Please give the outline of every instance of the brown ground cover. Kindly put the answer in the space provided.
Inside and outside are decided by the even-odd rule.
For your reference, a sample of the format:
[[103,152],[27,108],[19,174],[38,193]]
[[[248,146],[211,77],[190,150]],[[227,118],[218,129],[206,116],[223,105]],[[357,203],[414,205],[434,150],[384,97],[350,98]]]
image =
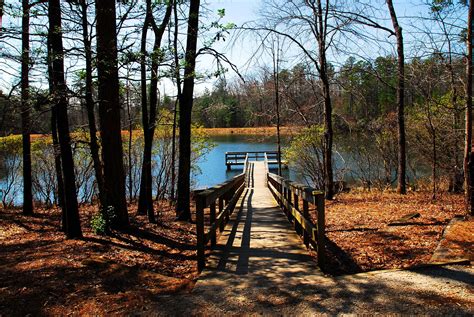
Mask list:
[[109,237],[95,235],[90,228],[91,207],[82,207],[81,213],[84,235],[84,239],[66,240],[61,232],[58,232],[60,214],[59,210],[40,210],[35,216],[27,217],[15,210],[0,210],[0,316],[21,315],[63,315],[71,313],[78,315],[115,314],[138,311],[161,296],[190,290],[197,276],[194,247],[195,243],[194,225],[174,221],[174,213],[168,208],[161,208],[160,221],[158,225],[148,224],[144,216],[134,216],[136,208],[131,206],[132,229],[126,233],[115,233]]
[[[22,216],[19,210],[0,210],[0,315],[62,315],[72,313],[78,315],[126,314],[140,311],[159,301],[163,296],[190,291],[198,275],[196,269],[194,224],[174,221],[174,212],[162,204],[158,224],[148,224],[145,217],[135,215],[136,206],[130,206],[132,229],[125,233],[115,233],[109,237],[94,235],[89,225],[93,207],[83,207],[81,213],[84,235],[84,239],[68,240],[58,230],[61,213],[57,210],[42,210],[33,217]],[[341,194],[333,201],[327,203],[327,230],[329,258],[328,273],[341,274],[380,269],[408,267],[428,262],[440,239],[443,229],[454,216],[462,213],[462,196],[444,194],[435,201],[431,201],[429,193],[410,193],[403,197],[394,193],[354,192]],[[413,212],[419,212],[421,216],[401,225],[388,227],[389,223]],[[472,239],[472,222],[459,229]],[[464,248],[466,244],[462,236],[453,236],[452,240]]]
[[[435,200],[431,200],[431,194],[427,192],[410,192],[405,196],[401,196],[393,192],[371,192],[356,191],[340,194],[335,200],[327,203],[326,208],[327,237],[329,242],[330,262],[327,269],[330,273],[341,274],[381,269],[404,268],[429,263],[432,255],[440,240],[444,228],[454,216],[463,214],[463,195],[442,194]],[[410,213],[420,213],[420,217],[415,218],[393,226],[388,225]]]

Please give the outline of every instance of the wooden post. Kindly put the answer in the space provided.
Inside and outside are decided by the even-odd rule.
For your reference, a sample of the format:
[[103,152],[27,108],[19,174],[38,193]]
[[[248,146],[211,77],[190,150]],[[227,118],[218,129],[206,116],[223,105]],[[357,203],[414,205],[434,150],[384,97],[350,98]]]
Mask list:
[[[218,205],[219,214],[221,214],[224,208],[223,209],[224,203],[223,199],[224,198],[220,197],[219,196]],[[223,221],[221,221],[220,226],[220,232],[222,232],[224,230],[225,226],[225,222]]]
[[[216,204],[214,200],[210,205],[210,221],[209,221],[211,226],[215,223],[216,219]],[[216,235],[217,227],[212,234],[211,232],[211,247],[214,247],[216,244]]]
[[[300,211],[299,206],[299,197],[296,190],[297,189],[293,189],[293,202],[294,208]],[[302,232],[302,227],[300,223],[295,219],[294,227],[295,225],[295,230],[297,233],[297,234],[301,236]]]
[[205,265],[205,256],[204,233],[204,197],[198,196],[196,199],[196,223],[197,245],[197,259],[198,271],[200,272],[204,269]]
[[[224,196],[224,200],[226,208],[229,204],[229,200],[230,202],[231,198],[227,192]],[[231,211],[229,209],[228,211],[225,215],[225,221],[224,221],[226,225],[229,222],[230,216]]]
[[292,195],[292,190],[289,182],[287,181],[285,181],[285,187],[287,188],[286,193],[286,197],[287,203],[289,207],[287,210],[287,213],[289,220],[294,222],[295,220],[291,213]]
[[317,248],[318,266],[324,267],[325,263],[325,207],[324,194],[320,193],[316,195],[317,215]]
[[[309,220],[309,203],[306,201],[308,200],[303,199],[303,217]],[[304,229],[303,231],[303,239],[304,243],[306,246],[307,247],[309,246],[309,242],[310,240],[309,235]]]

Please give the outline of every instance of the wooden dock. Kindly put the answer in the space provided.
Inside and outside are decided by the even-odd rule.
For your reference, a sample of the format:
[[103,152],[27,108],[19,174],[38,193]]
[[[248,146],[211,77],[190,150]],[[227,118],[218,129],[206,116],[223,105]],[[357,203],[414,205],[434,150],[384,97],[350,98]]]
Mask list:
[[192,293],[200,293],[219,292],[223,287],[232,289],[232,292],[247,294],[246,289],[252,288],[254,291],[288,287],[288,285],[310,285],[321,279],[322,274],[315,261],[278,205],[267,185],[267,173],[264,161],[248,162],[248,177],[246,187],[240,196],[229,222],[218,239],[207,261],[206,266]]
[[[225,163],[227,167],[227,170],[230,170],[232,166],[243,166],[246,160],[253,161],[264,161],[266,158],[269,165],[278,165],[278,151],[251,151],[249,152],[225,152]],[[281,160],[282,167],[287,168],[289,163],[285,160]]]

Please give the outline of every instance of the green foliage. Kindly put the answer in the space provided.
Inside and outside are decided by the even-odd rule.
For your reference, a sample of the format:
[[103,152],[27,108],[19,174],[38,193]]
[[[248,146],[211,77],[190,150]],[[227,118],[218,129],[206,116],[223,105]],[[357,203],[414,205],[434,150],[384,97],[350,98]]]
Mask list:
[[10,135],[12,136],[1,137],[0,140],[0,152],[5,153],[21,153],[22,145],[22,136],[20,135]]
[[246,119],[246,115],[238,105],[238,100],[234,95],[230,94],[224,80],[220,80],[212,92],[208,90],[200,97],[195,100],[193,115],[193,121],[198,123],[198,124],[208,128],[225,127],[240,127],[245,125]]
[[324,176],[325,174],[323,154],[324,146],[324,127],[317,125],[313,125],[302,130],[301,133],[292,140],[289,147],[283,151],[283,155],[284,157],[298,174],[303,175],[307,183],[317,188],[324,188]]
[[220,18],[223,18],[225,15],[225,8],[221,8],[223,9],[219,9],[218,8],[217,13]]
[[109,206],[105,208],[104,208],[98,213],[92,216],[90,224],[95,233],[101,235],[106,235],[110,233],[110,227],[116,216],[114,211],[114,207],[113,206]]

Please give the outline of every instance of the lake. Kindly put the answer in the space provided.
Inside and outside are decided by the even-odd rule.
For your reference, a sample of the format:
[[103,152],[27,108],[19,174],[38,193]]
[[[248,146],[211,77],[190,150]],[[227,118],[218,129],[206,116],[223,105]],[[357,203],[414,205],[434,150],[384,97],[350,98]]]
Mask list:
[[[249,135],[232,135],[216,136],[210,137],[215,146],[212,150],[198,161],[198,166],[201,173],[195,176],[195,182],[194,186],[197,188],[206,188],[223,182],[242,172],[242,166],[233,166],[229,172],[227,169],[225,163],[225,152],[240,152],[263,151],[276,151],[277,149],[276,137],[272,137]],[[289,171],[287,170],[282,172],[288,176]]]
[[[373,141],[356,137],[335,139],[334,158],[335,180],[343,180],[348,183],[382,188],[388,183],[394,184],[396,177],[396,153],[387,155],[386,152],[378,150]],[[254,151],[277,151],[276,137],[253,135],[243,135],[231,134],[229,135],[211,136],[210,141],[214,146],[204,155],[197,160],[195,166],[196,171],[192,178],[192,185],[193,189],[210,187],[222,183],[236,175],[242,173],[242,166],[235,166],[228,172],[225,163],[225,153],[235,151],[239,152]],[[5,197],[4,191],[9,188],[8,198],[15,206],[22,203],[21,154],[11,155],[2,155],[0,173],[0,196]],[[52,151],[46,149],[41,160],[34,162],[34,169],[41,169],[34,174],[34,190],[35,200],[55,202],[55,178]],[[76,154],[76,173],[79,186],[78,191],[78,199],[81,203],[90,201],[93,191],[94,175],[87,148]],[[309,168],[300,170],[290,162],[289,169],[283,169],[283,176],[297,182],[308,184],[313,183],[308,176],[313,169]],[[429,167],[417,161],[415,169],[411,168],[408,173],[409,182],[429,175]],[[139,185],[140,165],[133,162],[134,171],[133,184],[136,198]],[[141,162],[141,152],[137,147],[134,162]],[[290,143],[289,137],[283,137],[282,142],[282,150]],[[160,165],[159,158],[155,157],[156,166]],[[276,173],[276,166],[272,170]]]

